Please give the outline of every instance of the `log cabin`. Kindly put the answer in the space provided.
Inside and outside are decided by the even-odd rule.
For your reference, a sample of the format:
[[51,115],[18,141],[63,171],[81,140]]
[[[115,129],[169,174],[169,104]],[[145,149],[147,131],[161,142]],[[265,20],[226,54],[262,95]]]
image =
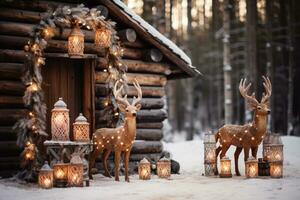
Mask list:
[[[163,137],[163,121],[168,117],[164,105],[165,87],[168,80],[196,76],[201,73],[193,66],[189,57],[177,46],[129,9],[120,0],[80,0],[76,1],[66,0],[36,0],[32,1],[22,0],[5,0],[0,2],[0,176],[9,176],[19,169],[19,156],[21,151],[16,145],[17,134],[12,129],[17,120],[24,116],[26,109],[21,98],[24,94],[25,87],[21,80],[26,55],[23,48],[31,36],[35,25],[39,23],[46,11],[65,5],[76,6],[79,2],[88,7],[96,7],[100,9],[103,16],[116,22],[116,28],[121,44],[124,49],[123,61],[128,67],[127,75],[129,82],[128,97],[132,98],[137,92],[131,84],[135,77],[140,84],[143,92],[142,109],[137,116],[137,141],[132,150],[131,161],[140,161],[144,156],[154,159],[160,157],[163,150],[163,145],[161,141]],[[46,63],[42,70],[43,80],[43,87],[47,109],[47,130],[49,134],[51,110],[56,100],[62,96],[67,104],[70,111],[70,122],[73,123],[79,112],[83,112],[91,124],[91,134],[96,128],[106,127],[107,122],[103,114],[102,102],[108,94],[105,84],[106,73],[102,71],[107,66],[107,61],[100,50],[93,47],[93,33],[88,30],[83,30],[85,37],[85,56],[81,59],[69,59],[67,52],[67,39],[71,29],[56,32],[54,38],[49,41],[45,51]]]

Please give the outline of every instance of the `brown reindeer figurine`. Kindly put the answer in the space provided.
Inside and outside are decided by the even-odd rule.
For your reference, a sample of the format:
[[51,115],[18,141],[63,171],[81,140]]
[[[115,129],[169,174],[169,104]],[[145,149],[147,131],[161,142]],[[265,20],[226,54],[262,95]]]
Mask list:
[[94,150],[92,154],[91,159],[90,167],[93,167],[95,163],[95,159],[102,153],[102,157],[103,167],[105,172],[104,175],[110,177],[111,177],[107,167],[107,160],[111,152],[114,151],[115,155],[114,159],[115,169],[115,180],[119,182],[119,165],[122,152],[124,154],[125,170],[125,180],[129,183],[128,168],[129,158],[131,149],[133,144],[136,137],[136,114],[138,110],[140,110],[141,106],[140,102],[142,98],[142,91],[140,86],[135,79],[134,86],[137,89],[138,97],[134,97],[132,104],[129,104],[126,94],[125,97],[120,96],[124,85],[117,89],[119,81],[116,82],[113,91],[116,100],[120,111],[125,113],[125,119],[123,125],[116,128],[103,128],[99,129],[93,134]]
[[[248,160],[250,148],[252,153],[252,156],[256,158],[259,144],[261,143],[266,133],[268,114],[270,113],[269,104],[269,99],[271,95],[272,89],[271,83],[269,79],[263,76],[264,83],[263,83],[266,93],[264,93],[260,103],[256,100],[254,92],[250,97],[247,93],[252,83],[249,83],[246,87],[246,79],[241,79],[240,83],[239,88],[241,94],[247,102],[250,109],[254,111],[253,120],[251,123],[243,125],[225,125],[221,128],[218,131],[215,135],[216,141],[220,140],[219,141],[220,145],[216,149],[216,161],[221,150],[220,158],[223,158],[231,145],[236,146],[236,150],[234,155],[235,159],[235,171],[237,176],[241,176],[238,167],[238,159],[241,152],[244,148],[244,160]],[[218,174],[218,170],[216,168],[216,175]]]

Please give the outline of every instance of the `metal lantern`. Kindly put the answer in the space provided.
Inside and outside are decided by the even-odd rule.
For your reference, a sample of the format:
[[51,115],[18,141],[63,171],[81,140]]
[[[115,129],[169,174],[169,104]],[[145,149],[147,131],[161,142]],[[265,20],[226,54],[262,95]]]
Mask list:
[[51,126],[52,140],[61,141],[68,141],[69,139],[69,111],[66,104],[61,97],[54,105],[54,109],[52,109],[51,124]]
[[261,176],[270,176],[270,171],[269,162],[263,159],[264,158],[259,158],[258,161],[258,175]]
[[84,117],[82,113],[80,113],[78,117],[75,119],[75,123],[73,123],[73,132],[74,140],[77,141],[82,141],[86,142],[90,140],[89,135],[89,123],[88,123],[86,118]]
[[210,133],[206,134],[205,133],[204,140],[204,159],[205,175],[207,176],[211,176],[215,174],[216,167],[216,163],[215,150],[216,144],[214,135]]
[[279,134],[268,134],[265,138],[263,142],[263,158],[269,162],[283,162],[283,145]]
[[103,27],[96,29],[95,34],[95,45],[98,47],[102,47],[106,48],[110,46],[111,44],[111,31],[108,29],[104,27]]
[[143,158],[140,162],[138,166],[139,179],[144,180],[149,180],[151,177],[151,166],[149,161],[145,158]]
[[80,154],[73,156],[70,162],[70,164],[68,170],[68,186],[73,186],[82,187],[83,185],[83,162],[79,155]]
[[171,164],[170,159],[168,159],[164,157],[160,159],[157,163],[157,174],[159,178],[169,178],[171,175]]
[[84,54],[84,35],[80,29],[80,28],[77,24],[72,30],[68,38],[68,53],[70,57],[75,58],[82,58]]
[[249,157],[247,161],[245,163],[245,174],[247,178],[254,178],[258,177],[258,160],[253,157]]
[[219,176],[222,178],[228,178],[232,177],[231,170],[231,160],[227,157],[223,157],[220,161],[220,172]]
[[47,160],[44,165],[42,167],[39,172],[38,179],[38,183],[39,187],[46,189],[52,188],[53,186],[53,171],[48,164]]
[[270,162],[270,176],[273,178],[282,178],[283,176],[283,163],[279,161],[272,161],[274,162]]
[[68,179],[68,170],[69,164],[65,163],[58,163],[53,165],[54,180],[55,186],[60,187],[66,187]]

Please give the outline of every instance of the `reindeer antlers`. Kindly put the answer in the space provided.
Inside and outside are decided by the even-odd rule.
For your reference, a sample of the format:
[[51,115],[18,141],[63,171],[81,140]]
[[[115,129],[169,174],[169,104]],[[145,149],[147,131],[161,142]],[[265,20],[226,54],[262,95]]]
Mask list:
[[119,79],[115,84],[114,86],[113,93],[117,102],[126,106],[130,105],[127,99],[127,95],[125,95],[122,99],[121,95],[121,92],[123,88],[123,86],[122,84],[118,90],[117,87],[120,82]]
[[272,86],[270,81],[268,77],[263,76],[264,81],[263,83],[266,93],[263,93],[262,100],[261,98],[261,103],[267,103],[267,102],[271,95],[272,91]]
[[[123,104],[127,106],[130,105],[127,99],[127,95],[125,95],[122,99],[121,91],[122,93],[123,85],[120,86],[118,90],[117,88],[119,83],[120,83],[119,79],[115,84],[114,86],[113,93],[117,102]],[[140,102],[142,98],[142,91],[140,86],[137,80],[135,79],[133,83],[134,86],[137,90],[138,97],[136,98],[134,95],[133,101],[131,105],[134,106]]]
[[250,96],[247,94],[250,87],[251,87],[251,83],[249,83],[246,87],[246,79],[241,79],[239,86],[239,89],[241,94],[245,99],[246,100],[252,105],[257,105],[258,103],[258,102],[255,97],[255,94],[254,93]]
[[140,86],[137,80],[135,79],[133,83],[134,86],[137,90],[138,96],[137,98],[134,96],[132,104],[134,106],[141,101],[142,97],[142,91]]

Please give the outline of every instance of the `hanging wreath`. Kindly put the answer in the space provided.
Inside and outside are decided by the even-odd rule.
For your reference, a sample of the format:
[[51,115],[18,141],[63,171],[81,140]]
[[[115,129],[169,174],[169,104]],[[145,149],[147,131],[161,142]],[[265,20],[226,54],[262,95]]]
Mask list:
[[[19,178],[27,180],[35,180],[34,174],[41,165],[43,160],[38,150],[42,148],[42,143],[48,135],[45,131],[46,129],[46,105],[44,101],[44,94],[42,88],[42,81],[41,68],[45,63],[44,51],[47,46],[47,41],[54,37],[56,30],[61,30],[65,28],[73,28],[68,40],[69,57],[79,57],[83,54],[84,42],[84,37],[80,28],[92,29],[95,33],[95,45],[99,48],[105,48],[105,57],[109,61],[108,68],[104,70],[109,74],[107,80],[107,87],[111,90],[116,80],[122,80],[126,86],[127,80],[125,73],[128,69],[121,61],[121,56],[123,55],[123,51],[118,41],[118,37],[114,27],[116,23],[110,20],[106,20],[96,8],[89,9],[82,4],[75,7],[66,6],[57,8],[54,12],[49,11],[36,27],[32,34],[32,38],[24,48],[25,52],[27,52],[26,67],[22,80],[26,86],[25,93],[23,97],[24,104],[28,109],[27,115],[16,123],[14,127],[18,134],[17,141],[17,145],[25,150],[21,153],[22,160],[21,165],[24,170],[19,174]],[[105,101],[105,105],[111,109],[105,109],[109,113],[116,113],[117,106],[110,91],[109,98]]]

